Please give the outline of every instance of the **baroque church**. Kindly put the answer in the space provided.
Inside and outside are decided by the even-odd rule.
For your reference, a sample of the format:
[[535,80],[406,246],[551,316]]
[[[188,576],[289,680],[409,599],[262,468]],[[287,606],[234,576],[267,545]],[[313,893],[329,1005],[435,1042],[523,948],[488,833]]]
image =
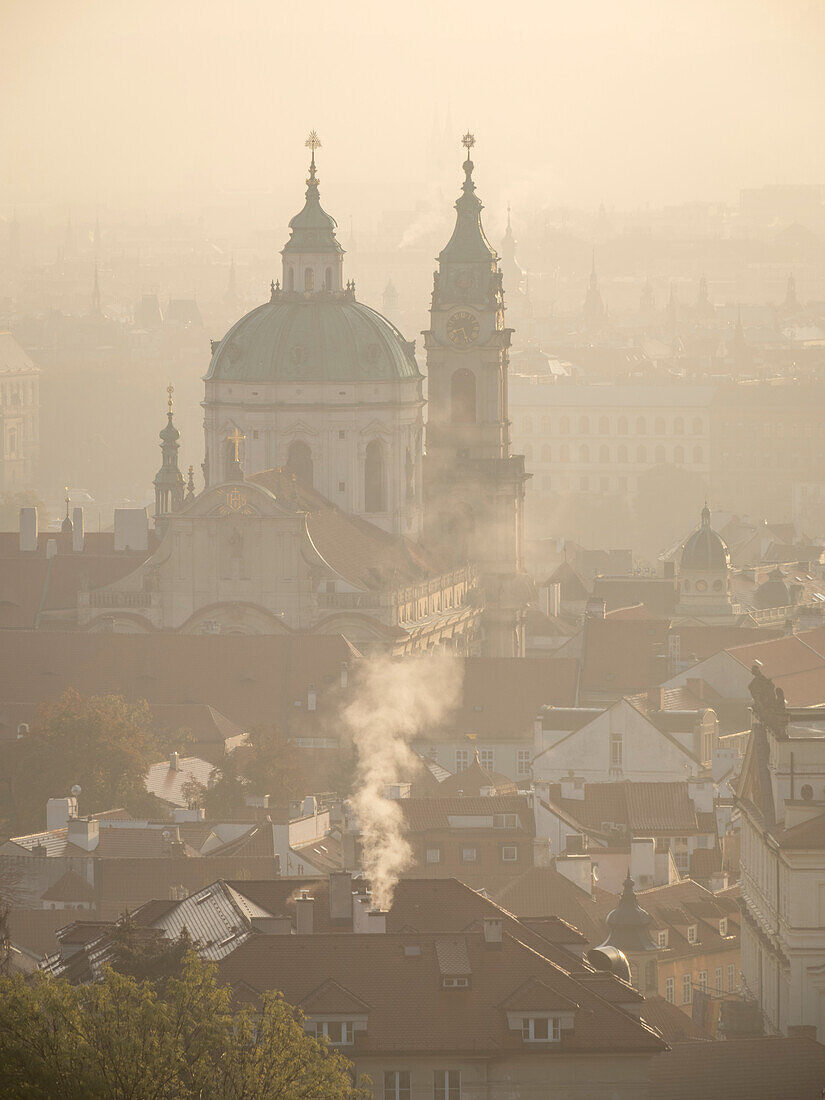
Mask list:
[[423,382],[414,347],[386,317],[357,299],[354,282],[345,279],[343,250],[336,236],[336,222],[321,206],[314,131],[307,142],[311,154],[303,208],[290,220],[280,279],[272,282],[269,300],[237,321],[213,348],[205,378],[203,491],[196,493],[192,466],[186,480],[179,466],[180,435],[174,423],[171,387],[166,425],[160,433],[163,462],[155,480],[157,548],[134,572],[108,586],[81,593],[77,622],[86,630],[345,634],[358,648],[398,654],[440,648],[463,654],[523,656],[525,612],[531,589],[522,564],[525,458],[509,454],[508,351],[512,330],[506,327],[500,259],[485,235],[473,176],[472,135],[465,135],[464,177],[453,234],[439,255],[425,347],[428,382],[428,411],[425,436]]

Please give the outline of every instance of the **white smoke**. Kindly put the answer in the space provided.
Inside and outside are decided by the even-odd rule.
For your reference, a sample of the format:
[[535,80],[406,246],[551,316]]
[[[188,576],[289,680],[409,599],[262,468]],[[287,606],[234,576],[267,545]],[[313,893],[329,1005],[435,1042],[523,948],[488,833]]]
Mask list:
[[402,813],[397,801],[386,797],[385,792],[390,785],[410,780],[421,765],[409,744],[412,738],[442,721],[460,703],[464,664],[459,660],[441,655],[428,655],[399,660],[379,656],[364,663],[357,674],[355,699],[343,711],[342,718],[354,741],[357,754],[357,790],[352,800],[362,833],[364,871],[370,880],[375,908],[389,909],[399,877],[413,862],[412,849],[404,834]]

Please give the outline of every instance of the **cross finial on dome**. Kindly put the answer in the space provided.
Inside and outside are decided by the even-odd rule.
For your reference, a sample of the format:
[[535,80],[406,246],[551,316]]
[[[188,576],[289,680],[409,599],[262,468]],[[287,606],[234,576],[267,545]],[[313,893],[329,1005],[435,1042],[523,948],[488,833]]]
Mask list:
[[467,149],[468,158],[470,154],[470,151],[475,144],[475,139],[473,134],[468,131],[463,135],[461,144]]
[[174,387],[171,383],[167,386],[168,402],[168,410],[170,415],[172,414],[173,406],[173,401]]

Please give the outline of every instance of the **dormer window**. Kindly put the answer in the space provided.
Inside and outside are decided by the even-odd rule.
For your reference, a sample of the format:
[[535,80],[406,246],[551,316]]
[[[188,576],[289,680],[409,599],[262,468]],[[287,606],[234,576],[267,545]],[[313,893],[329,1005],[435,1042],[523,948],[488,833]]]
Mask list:
[[511,813],[493,814],[493,828],[500,829],[514,829],[518,827],[519,820],[517,814]]
[[308,1022],[307,1029],[318,1039],[326,1039],[330,1045],[339,1046],[350,1046],[354,1044],[354,1034],[355,1028],[354,1021],[340,1020],[316,1020]]
[[721,918],[719,921],[719,932],[720,936],[725,937],[728,935],[728,922],[727,918]]
[[657,945],[660,949],[664,949],[668,947],[668,930],[661,930],[657,932]]
[[692,925],[688,927],[687,936],[688,942],[692,944],[698,942],[698,925]]
[[522,1018],[522,1039],[526,1042],[559,1042],[561,1037],[561,1020],[557,1017],[536,1016]]
[[445,989],[464,989],[469,988],[469,977],[465,976],[445,976],[442,980],[442,987]]

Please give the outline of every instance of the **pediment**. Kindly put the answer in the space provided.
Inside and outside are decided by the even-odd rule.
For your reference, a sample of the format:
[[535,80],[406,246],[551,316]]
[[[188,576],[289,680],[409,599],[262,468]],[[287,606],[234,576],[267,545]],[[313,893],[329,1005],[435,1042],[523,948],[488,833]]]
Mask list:
[[285,437],[302,436],[319,436],[318,428],[304,420],[297,420],[282,430],[281,435]]

